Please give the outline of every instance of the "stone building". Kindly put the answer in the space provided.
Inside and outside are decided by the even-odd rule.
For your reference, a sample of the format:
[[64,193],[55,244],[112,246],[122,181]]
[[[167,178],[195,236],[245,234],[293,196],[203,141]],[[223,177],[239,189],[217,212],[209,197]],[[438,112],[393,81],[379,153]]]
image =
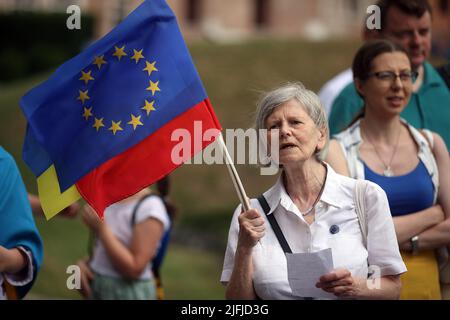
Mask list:
[[[167,0],[176,15],[182,31],[186,39],[205,39],[221,42],[232,42],[257,37],[279,37],[302,38],[313,40],[321,40],[341,38],[359,38],[367,7],[376,0],[219,0]],[[96,36],[100,37],[109,31],[122,19],[142,2],[142,0],[0,0],[0,10],[15,10],[19,9],[32,10],[64,11],[71,4],[76,4],[80,6],[83,12],[87,11],[96,17]],[[440,48],[450,47],[450,0],[429,0],[433,7],[433,22],[435,45]]]

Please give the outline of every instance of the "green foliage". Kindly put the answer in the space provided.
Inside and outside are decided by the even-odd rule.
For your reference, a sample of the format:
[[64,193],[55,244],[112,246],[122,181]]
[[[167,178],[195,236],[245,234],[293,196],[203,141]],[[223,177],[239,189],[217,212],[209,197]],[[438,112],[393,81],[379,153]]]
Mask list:
[[26,75],[28,66],[27,65],[27,60],[26,56],[23,52],[16,48],[11,47],[7,47],[0,52],[0,69],[3,71],[0,77],[0,81],[4,81],[24,76]]
[[85,15],[82,16],[82,28],[79,30],[68,30],[66,26],[66,21],[69,16],[65,13],[23,12],[17,10],[16,12],[0,13],[0,30],[2,30],[2,49],[0,53],[0,82],[6,82],[50,69],[62,63],[77,54],[87,43],[91,38],[93,34],[93,21],[92,17]]
[[[27,299],[82,299],[81,295],[75,290],[69,290],[66,285],[67,278],[71,275],[66,273],[67,267],[76,263],[78,259],[87,256],[88,232],[79,219],[54,218],[49,221],[42,219],[37,219],[37,224],[44,242],[44,263],[36,282],[30,294]],[[166,299],[224,299],[224,290],[219,281],[221,271],[223,254],[218,254],[195,248],[171,243],[161,271],[165,290]]]

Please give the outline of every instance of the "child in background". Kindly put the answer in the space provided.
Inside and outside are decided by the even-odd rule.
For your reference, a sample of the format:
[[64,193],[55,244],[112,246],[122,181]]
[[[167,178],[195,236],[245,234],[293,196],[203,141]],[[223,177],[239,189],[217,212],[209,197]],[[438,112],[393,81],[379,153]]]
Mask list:
[[81,292],[86,298],[95,299],[148,300],[157,299],[156,286],[156,280],[152,270],[152,263],[161,245],[162,240],[171,227],[171,220],[170,213],[174,214],[174,208],[166,200],[168,192],[168,177],[157,182],[159,194],[152,193],[149,189],[145,189],[131,197],[110,206],[106,209],[103,223],[90,206],[86,206],[83,213],[83,219],[86,225],[92,230],[96,237],[93,253],[88,261],[82,261],[78,263],[82,272],[82,284]]

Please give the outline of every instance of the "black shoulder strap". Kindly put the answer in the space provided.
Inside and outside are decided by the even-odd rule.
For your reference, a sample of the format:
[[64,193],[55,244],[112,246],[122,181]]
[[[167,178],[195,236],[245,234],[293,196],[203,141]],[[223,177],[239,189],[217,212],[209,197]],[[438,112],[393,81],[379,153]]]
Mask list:
[[444,65],[438,68],[437,69],[438,72],[444,80],[446,82],[447,86],[449,89],[450,91],[450,64],[446,64],[448,65]]
[[131,226],[134,226],[136,222],[136,216],[139,209],[141,205],[146,199],[151,197],[152,196],[157,196],[157,195],[152,193],[147,195],[146,195],[139,199],[134,208],[132,213],[131,222]]
[[273,213],[269,215],[270,209],[270,207],[267,202],[264,196],[262,195],[261,195],[257,198],[266,215],[271,226],[282,248],[285,253],[293,253],[277,222]]

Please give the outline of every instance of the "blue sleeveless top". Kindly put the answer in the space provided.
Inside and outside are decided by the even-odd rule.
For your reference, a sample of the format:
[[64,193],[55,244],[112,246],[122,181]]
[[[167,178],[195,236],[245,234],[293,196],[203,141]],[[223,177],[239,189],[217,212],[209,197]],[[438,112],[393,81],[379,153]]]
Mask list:
[[364,163],[364,169],[365,179],[373,182],[377,184],[386,192],[392,216],[399,216],[427,209],[433,205],[434,188],[432,180],[421,160],[419,163],[415,169],[409,173],[401,176],[388,177],[377,174],[373,171]]

